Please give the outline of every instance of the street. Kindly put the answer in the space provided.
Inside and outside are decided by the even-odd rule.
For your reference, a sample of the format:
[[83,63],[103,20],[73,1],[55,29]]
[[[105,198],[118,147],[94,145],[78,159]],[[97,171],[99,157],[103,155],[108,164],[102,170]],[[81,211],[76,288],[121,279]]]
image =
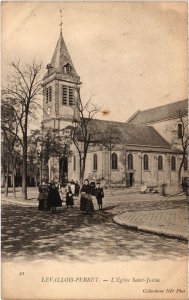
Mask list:
[[25,207],[9,203],[3,202],[2,209],[2,257],[3,261],[13,260],[15,261],[30,260],[57,259],[55,260],[88,262],[92,261],[101,262],[113,260],[121,261],[142,260],[142,261],[151,260],[157,261],[162,259],[177,260],[187,256],[187,243],[177,240],[140,232],[132,231],[113,223],[111,211],[108,207],[101,211],[97,211],[92,215],[85,215],[80,212],[78,202],[73,209],[64,207],[58,208],[56,214],[52,214],[48,211],[38,211],[37,207]]

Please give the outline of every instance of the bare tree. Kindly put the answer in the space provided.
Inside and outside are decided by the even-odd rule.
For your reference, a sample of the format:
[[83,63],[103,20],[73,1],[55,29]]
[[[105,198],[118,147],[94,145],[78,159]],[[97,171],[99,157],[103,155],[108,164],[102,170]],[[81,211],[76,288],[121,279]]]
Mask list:
[[109,160],[108,175],[109,175],[108,182],[109,187],[111,187],[111,179],[112,161],[112,153],[114,149],[115,151],[116,145],[120,144],[120,132],[111,122],[107,122],[107,126],[104,128],[103,132],[98,133],[98,144],[101,149],[107,149],[108,153],[109,153],[109,157],[108,162]]
[[16,117],[16,113],[14,107],[5,102],[3,98],[2,100],[1,111],[1,117],[2,139],[2,155],[3,157],[2,164],[4,176],[5,188],[5,194],[7,197],[8,193],[8,181],[10,169],[10,164],[11,166],[13,190],[14,197],[15,195],[16,197],[15,186],[15,170],[17,159],[18,158],[20,154],[18,134],[19,123]]
[[79,155],[80,177],[80,182],[83,183],[85,171],[86,161],[89,145],[91,141],[92,136],[96,133],[94,131],[91,127],[90,124],[94,117],[99,111],[99,110],[96,105],[91,102],[92,101],[92,97],[84,104],[81,99],[80,93],[80,89],[77,85],[75,88],[77,95],[77,101],[74,102],[73,108],[75,112],[78,112],[79,116],[74,118],[71,126],[66,127],[70,132],[71,141],[72,141],[76,148]]
[[188,120],[187,113],[187,109],[183,109],[178,111],[178,124],[176,129],[171,130],[171,131],[173,135],[172,143],[171,144],[179,150],[181,151],[182,158],[179,166],[178,175],[178,179],[179,185],[181,182],[181,175],[182,169],[184,165],[185,159],[187,159],[188,148],[189,144],[188,127]]
[[34,61],[30,64],[21,65],[20,61],[16,62],[12,62],[11,66],[12,68],[12,73],[9,77],[7,86],[3,90],[3,95],[7,103],[13,107],[19,124],[19,133],[18,137],[22,148],[23,159],[22,176],[22,195],[24,199],[27,199],[27,161],[28,139],[28,125],[31,118],[35,118],[35,114],[36,110],[40,107],[38,99],[41,89],[41,72],[42,64]]
[[28,169],[28,173],[33,176],[34,180],[35,186],[37,186],[39,181],[40,160],[40,158],[38,150],[39,138],[40,130],[32,130],[30,135],[28,137],[28,164],[29,162]]

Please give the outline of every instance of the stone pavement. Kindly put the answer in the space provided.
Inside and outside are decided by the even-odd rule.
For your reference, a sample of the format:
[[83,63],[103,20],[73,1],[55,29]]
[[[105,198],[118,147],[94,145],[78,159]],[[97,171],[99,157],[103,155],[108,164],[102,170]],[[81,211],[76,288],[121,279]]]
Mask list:
[[[188,212],[187,199],[184,193],[179,194],[167,197],[161,196],[157,194],[149,194],[141,195],[136,190],[126,189],[113,190],[112,192],[105,190],[105,193],[103,214],[111,213],[114,222],[120,225],[125,226],[131,229],[147,232],[172,238],[176,238],[184,240],[188,240]],[[5,202],[25,206],[31,206],[35,207],[38,205],[37,198],[38,191],[36,187],[32,189],[28,189],[29,199],[24,201],[22,200],[20,192],[17,193],[17,197],[15,200],[12,196],[6,197],[2,196],[2,201],[7,201]],[[79,207],[79,198],[74,202]],[[95,210],[97,206],[95,202]],[[96,202],[94,197],[93,200]]]
[[120,215],[114,216],[113,220],[118,224],[126,226],[132,229],[135,229],[147,232],[166,236],[176,238],[187,240],[188,237],[187,232],[187,211],[183,211],[182,209],[172,210],[173,209],[169,210],[163,211],[155,210],[153,212],[143,211],[134,213],[130,213],[126,212]]
[[135,210],[131,209],[130,211],[129,203],[122,205],[122,209],[116,212],[113,218],[114,222],[120,225],[125,226],[131,229],[152,233],[169,237],[176,238],[184,240],[188,240],[188,213],[187,200],[185,195],[182,193],[171,197],[161,197],[161,200],[156,200],[153,202],[143,203],[137,207],[137,203],[136,202]]

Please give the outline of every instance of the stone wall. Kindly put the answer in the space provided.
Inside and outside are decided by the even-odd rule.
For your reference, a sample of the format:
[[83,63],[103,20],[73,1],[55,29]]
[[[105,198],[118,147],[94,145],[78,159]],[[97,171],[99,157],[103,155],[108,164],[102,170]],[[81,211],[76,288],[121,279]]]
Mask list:
[[[172,171],[170,166],[171,156],[170,154],[160,153],[156,153],[148,152],[142,153],[138,151],[134,151],[126,152],[119,150],[113,152],[117,153],[118,161],[118,168],[115,170],[111,170],[111,177],[112,183],[118,184],[122,184],[126,185],[127,178],[130,178],[130,174],[132,174],[133,180],[133,185],[136,186],[140,185],[143,182],[150,186],[155,186],[163,184],[170,185],[178,185],[178,169],[180,161],[180,157],[176,156],[176,171]],[[92,180],[101,180],[104,182],[108,183],[109,177],[110,163],[109,159],[110,159],[109,153],[106,151],[102,151],[94,147],[93,152],[91,146],[86,161],[85,178]],[[73,156],[70,163],[69,168],[70,179],[79,180],[79,157],[76,152],[76,171],[73,171]],[[128,169],[128,153],[132,153],[133,157],[133,169],[131,170]],[[146,153],[149,159],[149,169],[144,171],[144,164],[143,160]],[[161,155],[163,159],[163,170],[158,170],[158,156]],[[93,170],[93,157],[96,153],[98,162],[97,170]]]

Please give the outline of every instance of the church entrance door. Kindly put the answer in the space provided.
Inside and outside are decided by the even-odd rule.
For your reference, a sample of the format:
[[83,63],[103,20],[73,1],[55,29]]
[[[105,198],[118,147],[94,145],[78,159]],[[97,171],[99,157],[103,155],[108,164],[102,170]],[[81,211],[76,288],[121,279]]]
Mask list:
[[66,184],[68,181],[68,161],[67,157],[62,157],[60,160],[59,170],[60,174],[59,172],[60,181],[62,184]]
[[130,187],[134,186],[133,185],[133,173],[128,174],[130,175],[129,178]]
[[126,174],[126,187],[128,188],[133,186],[133,181],[134,183],[133,179],[134,177],[133,176],[133,172],[129,172],[127,173]]

